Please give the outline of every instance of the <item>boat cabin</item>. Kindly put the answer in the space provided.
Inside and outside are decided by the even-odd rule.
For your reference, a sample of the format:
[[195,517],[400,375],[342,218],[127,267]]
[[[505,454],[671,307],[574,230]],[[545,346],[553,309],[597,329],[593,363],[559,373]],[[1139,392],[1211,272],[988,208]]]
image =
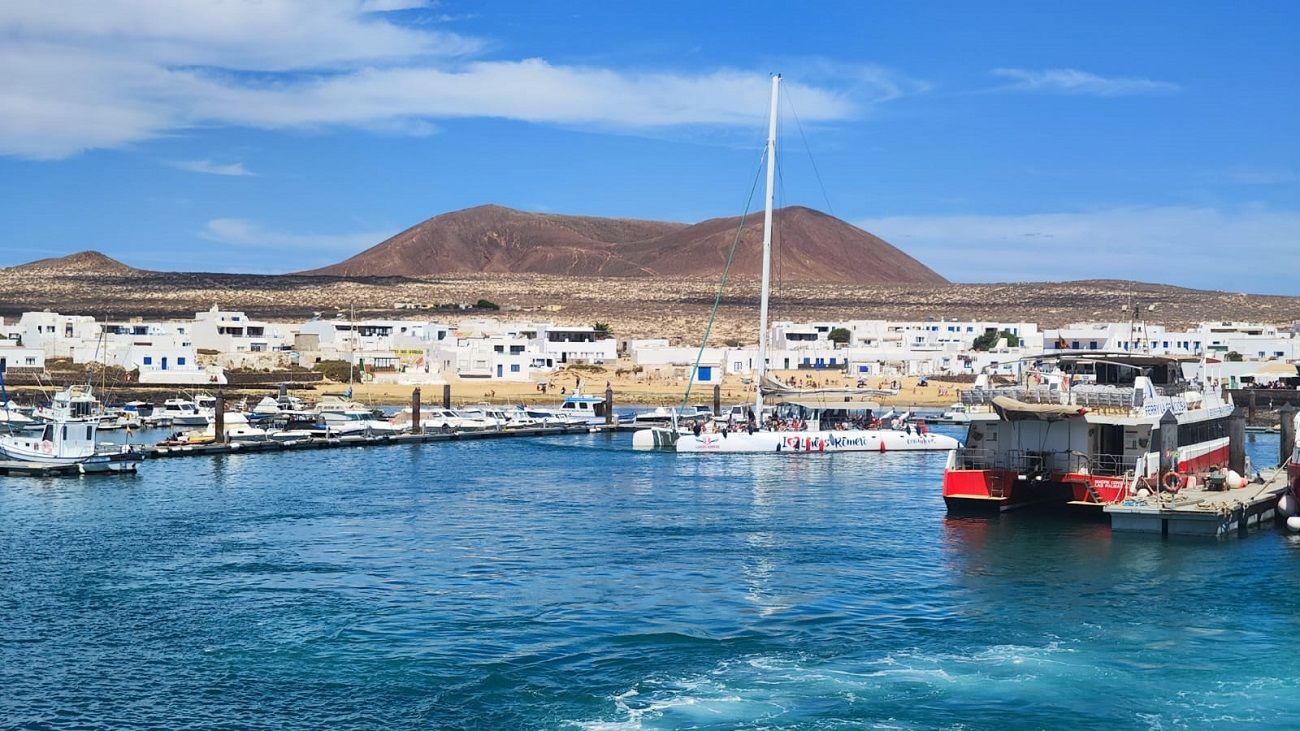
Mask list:
[[561,415],[585,418],[603,418],[605,414],[605,398],[595,396],[571,395],[564,400],[559,409]]
[[4,446],[14,457],[25,457],[45,461],[81,459],[95,455],[95,441],[97,426],[95,421],[52,423],[45,424],[40,431],[20,436],[4,437]]
[[777,403],[771,410],[771,416],[779,423],[800,422],[808,431],[848,429],[867,429],[875,419],[880,407],[878,402],[843,398],[837,400],[827,399],[788,400]]

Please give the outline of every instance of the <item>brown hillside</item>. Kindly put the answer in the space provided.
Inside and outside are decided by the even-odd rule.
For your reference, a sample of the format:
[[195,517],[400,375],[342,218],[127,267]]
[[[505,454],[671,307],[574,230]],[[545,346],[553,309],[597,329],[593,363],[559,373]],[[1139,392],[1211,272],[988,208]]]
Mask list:
[[[683,276],[714,278],[722,273],[740,218],[714,219],[693,225],[650,221],[526,213],[498,206],[481,206],[434,217],[338,264],[304,273],[312,275],[417,277],[479,272],[556,275],[578,277]],[[783,280],[834,283],[945,283],[943,277],[888,243],[839,219],[800,206],[777,210],[774,227],[777,252],[775,273]],[[731,274],[739,278],[759,277],[761,262],[762,213],[748,217]]]
[[[889,243],[842,220],[808,208],[795,206],[781,209],[774,213],[773,234],[773,275],[785,281],[870,284],[887,283],[947,283],[946,279]],[[693,276],[713,276],[721,274],[741,220],[734,217],[709,220],[630,247],[628,257],[662,275]],[[761,212],[747,216],[731,269],[731,276],[739,278],[761,277],[763,218]]]
[[490,204],[436,216],[342,262],[306,273],[316,275],[355,276],[422,276],[472,272],[525,273],[579,276],[632,276],[652,274],[616,252],[619,244],[653,238],[680,228],[681,224],[634,220],[527,213]]
[[12,271],[25,272],[43,272],[48,271],[66,273],[95,274],[126,274],[140,271],[97,251],[88,250],[60,257],[41,259],[12,267]]

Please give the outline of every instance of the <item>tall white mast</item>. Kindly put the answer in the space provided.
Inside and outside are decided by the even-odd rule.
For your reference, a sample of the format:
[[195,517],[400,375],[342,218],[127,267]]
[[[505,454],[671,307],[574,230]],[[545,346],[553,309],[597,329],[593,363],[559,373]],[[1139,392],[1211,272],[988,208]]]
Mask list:
[[771,248],[773,220],[775,161],[775,152],[777,128],[778,95],[780,74],[772,76],[769,128],[767,144],[766,196],[764,217],[759,341],[754,418],[761,423],[763,401],[762,390],[767,368],[768,314],[768,304],[770,292]]

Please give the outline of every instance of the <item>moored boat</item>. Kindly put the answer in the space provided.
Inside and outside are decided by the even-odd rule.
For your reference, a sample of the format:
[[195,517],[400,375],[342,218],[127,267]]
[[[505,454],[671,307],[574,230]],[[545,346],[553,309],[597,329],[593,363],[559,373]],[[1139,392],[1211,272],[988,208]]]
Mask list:
[[[759,337],[754,405],[742,427],[706,428],[701,422],[684,434],[677,414],[669,413],[672,424],[640,430],[633,434],[634,449],[672,449],[678,452],[723,453],[750,452],[817,453],[849,451],[931,451],[952,450],[960,445],[955,439],[914,428],[900,419],[896,430],[874,417],[878,405],[861,401],[863,397],[880,393],[869,389],[837,389],[801,390],[786,386],[767,376],[768,314],[770,296],[774,199],[775,186],[778,96],[781,77],[775,74],[772,79],[766,158],[766,187],[761,264],[762,270],[759,315]],[[687,384],[700,373],[698,357]],[[764,408],[764,396],[772,396],[773,407]],[[712,414],[705,409],[704,420],[712,427]],[[688,385],[682,408],[690,397]],[[700,351],[707,343],[707,334]]]
[[19,435],[0,435],[0,455],[9,460],[36,464],[77,466],[82,473],[110,473],[135,472],[138,465],[144,458],[144,454],[130,446],[99,446],[95,440],[99,425],[94,421],[63,421],[44,424],[38,433]]
[[943,482],[943,497],[951,512],[998,512],[1037,503],[1052,503],[1097,509],[1138,493],[1176,492],[1189,483],[1203,483],[1213,475],[1228,473],[1231,442],[1229,421],[1235,407],[1216,390],[1185,380],[1180,359],[1149,355],[1101,354],[1058,357],[1050,374],[1032,376],[1037,382],[1013,387],[972,389],[961,394],[971,409],[971,420],[965,446],[951,451]]

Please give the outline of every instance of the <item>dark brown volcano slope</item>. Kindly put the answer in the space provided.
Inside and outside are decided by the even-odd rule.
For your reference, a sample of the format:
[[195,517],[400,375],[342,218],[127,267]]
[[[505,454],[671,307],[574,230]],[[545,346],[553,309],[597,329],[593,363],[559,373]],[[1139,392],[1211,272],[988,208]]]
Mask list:
[[[713,219],[693,225],[649,221],[526,213],[497,206],[483,206],[434,217],[344,261],[305,274],[344,276],[429,276],[475,272],[523,273],[574,276],[649,276],[716,277],[722,273],[740,218]],[[777,270],[783,280],[854,284],[901,283],[946,283],[943,277],[885,241],[846,222],[808,208],[792,207],[776,211],[774,225]],[[734,278],[757,278],[761,270],[762,213],[747,216],[731,273]]]
[[683,227],[679,224],[648,221],[526,213],[490,204],[436,216],[340,263],[305,273],[319,275],[352,276],[426,276],[469,272],[528,273],[575,276],[633,276],[654,274],[620,255],[618,249],[621,244],[658,237]]
[[139,271],[99,252],[88,250],[67,255],[62,257],[41,259],[13,267],[13,271],[26,271],[30,272],[45,271],[60,273],[97,274],[127,274]]

